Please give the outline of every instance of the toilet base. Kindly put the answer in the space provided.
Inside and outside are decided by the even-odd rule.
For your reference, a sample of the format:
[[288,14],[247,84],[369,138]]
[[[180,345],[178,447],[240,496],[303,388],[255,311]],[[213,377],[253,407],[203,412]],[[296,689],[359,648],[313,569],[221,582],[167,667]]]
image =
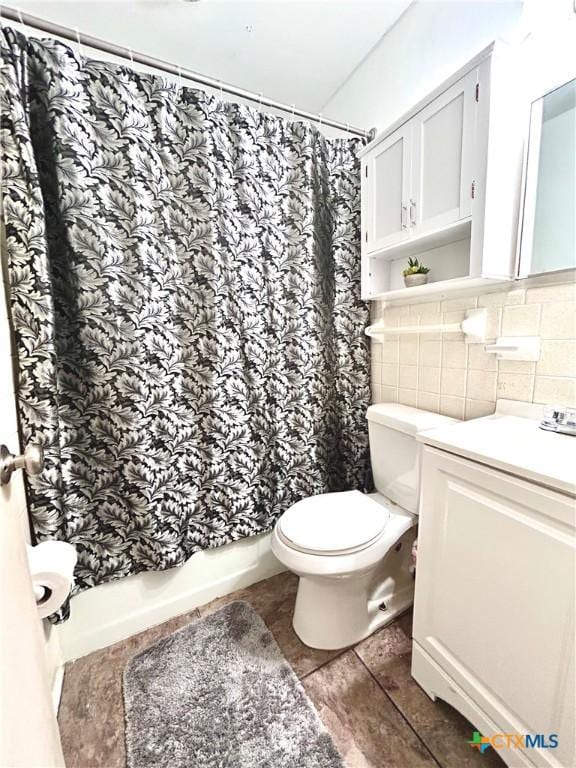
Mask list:
[[377,567],[364,572],[334,577],[301,575],[299,583],[293,620],[294,630],[304,644],[315,649],[336,650],[354,645],[388,623],[412,605],[414,593],[414,579],[409,570],[409,554],[416,530],[411,529],[402,536],[400,551],[390,551]]
[[[300,601],[302,607],[298,611],[298,601],[293,620],[293,627],[300,640],[308,647],[323,650],[336,650],[352,646],[369,636],[412,606],[414,591],[413,587],[406,587],[402,592],[395,594],[391,600],[385,603],[386,608],[381,610],[379,601],[372,601],[373,605],[368,604],[361,622],[356,615],[353,621],[347,622],[342,619],[352,614],[346,612],[347,605],[341,602],[335,616],[334,606],[325,605],[323,611],[316,611],[316,616],[311,623],[306,604],[306,597]],[[312,598],[317,606],[316,595]]]

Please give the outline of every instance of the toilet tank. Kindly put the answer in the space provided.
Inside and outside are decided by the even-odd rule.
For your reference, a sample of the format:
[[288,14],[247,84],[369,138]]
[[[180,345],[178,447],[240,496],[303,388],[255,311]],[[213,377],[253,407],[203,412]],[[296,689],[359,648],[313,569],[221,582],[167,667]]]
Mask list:
[[370,406],[367,411],[372,471],[375,487],[377,491],[410,512],[417,513],[420,487],[420,466],[421,446],[416,439],[416,433],[445,425],[456,420],[442,415],[395,403],[384,403]]

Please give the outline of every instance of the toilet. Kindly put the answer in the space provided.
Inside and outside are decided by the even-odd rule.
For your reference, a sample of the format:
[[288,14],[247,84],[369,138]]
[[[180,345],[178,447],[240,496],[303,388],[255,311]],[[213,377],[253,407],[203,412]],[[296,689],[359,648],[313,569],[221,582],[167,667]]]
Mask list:
[[307,646],[320,649],[339,649],[355,644],[408,608],[413,600],[414,582],[411,570],[411,549],[415,538],[420,484],[420,445],[416,440],[417,433],[456,421],[451,418],[399,404],[386,403],[370,406],[367,413],[372,470],[376,492],[369,494],[353,491],[323,494],[306,498],[293,505],[279,518],[272,535],[272,551],[285,566],[300,577],[293,620],[294,631]]

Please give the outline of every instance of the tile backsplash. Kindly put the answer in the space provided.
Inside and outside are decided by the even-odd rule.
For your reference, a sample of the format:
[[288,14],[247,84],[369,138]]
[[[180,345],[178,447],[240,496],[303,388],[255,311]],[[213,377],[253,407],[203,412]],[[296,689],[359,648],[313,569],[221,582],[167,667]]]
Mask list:
[[372,384],[373,402],[397,402],[463,419],[469,419],[493,413],[497,397],[540,403],[559,403],[576,405],[576,282],[560,283],[519,287],[520,283],[506,290],[435,302],[384,307],[378,302],[372,302],[372,320],[381,318],[391,327],[402,325],[428,325],[457,322],[463,319],[467,309],[481,307],[488,308],[488,342],[494,341],[497,336],[541,336],[541,355],[538,363],[500,360],[485,352],[483,344],[465,343],[462,333],[428,333],[416,335],[386,336],[384,343],[372,342]]

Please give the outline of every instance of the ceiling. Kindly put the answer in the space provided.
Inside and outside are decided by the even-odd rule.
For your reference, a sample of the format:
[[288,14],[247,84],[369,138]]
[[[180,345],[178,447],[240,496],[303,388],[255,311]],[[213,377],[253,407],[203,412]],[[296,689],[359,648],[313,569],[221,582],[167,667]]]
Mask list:
[[182,0],[71,0],[67,2],[6,0],[6,5],[79,30],[241,87],[311,112],[320,112],[333,94],[410,4],[411,0],[297,0],[285,1],[201,0],[197,2]]

